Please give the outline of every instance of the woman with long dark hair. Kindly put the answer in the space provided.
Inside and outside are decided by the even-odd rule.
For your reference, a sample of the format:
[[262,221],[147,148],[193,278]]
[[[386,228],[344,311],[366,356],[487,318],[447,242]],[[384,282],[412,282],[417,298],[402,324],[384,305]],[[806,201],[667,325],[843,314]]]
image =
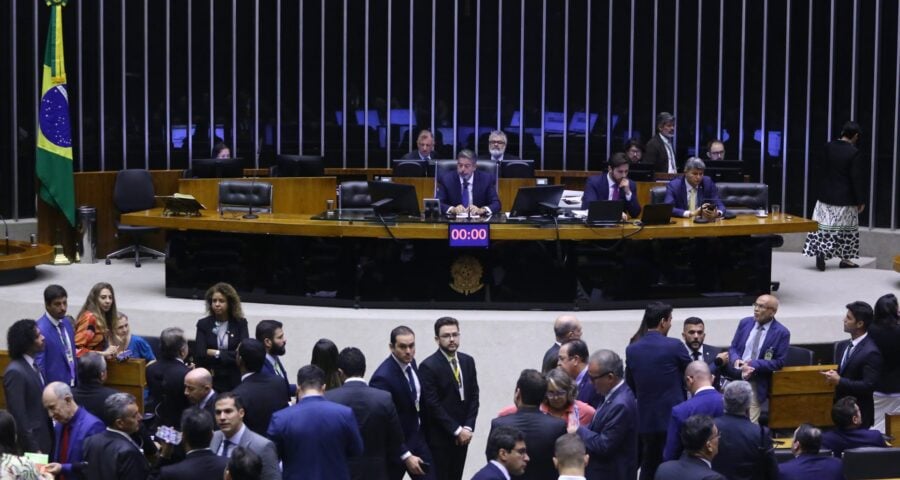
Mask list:
[[197,321],[195,343],[194,360],[197,365],[209,369],[213,374],[213,388],[218,392],[230,391],[240,383],[241,375],[236,359],[236,350],[241,341],[249,337],[247,321],[244,317],[239,296],[233,287],[227,283],[221,282],[214,285],[207,290],[205,297],[207,316]]
[[118,316],[114,291],[111,283],[101,282],[94,285],[90,291],[77,317],[75,325],[75,341],[77,349],[77,356],[81,356],[89,351],[95,351],[105,356],[110,356],[116,353],[117,347],[109,341],[113,334]]
[[14,418],[5,410],[0,410],[0,480],[23,480],[54,479],[52,475],[44,473],[40,473],[36,465],[30,460],[20,455],[20,452],[17,445],[17,437],[16,424]]
[[342,384],[338,371],[337,363],[338,357],[338,348],[334,342],[326,338],[322,338],[314,345],[312,353],[311,364],[319,367],[325,372],[326,390],[338,389]]
[[890,293],[879,298],[875,304],[873,321],[869,328],[868,333],[881,352],[883,360],[881,376],[875,386],[875,390],[873,394],[874,404],[874,428],[885,433],[885,413],[900,413],[900,313],[898,313],[898,299],[894,294]]

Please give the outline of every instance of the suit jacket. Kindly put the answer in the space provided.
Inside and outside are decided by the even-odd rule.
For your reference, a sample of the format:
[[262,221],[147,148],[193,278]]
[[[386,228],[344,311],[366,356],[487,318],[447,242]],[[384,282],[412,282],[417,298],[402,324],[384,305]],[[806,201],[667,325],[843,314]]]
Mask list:
[[542,362],[542,373],[545,374],[551,370],[557,368],[558,364],[558,353],[560,348],[560,344],[555,342],[545,353]]
[[640,339],[626,348],[626,380],[637,398],[639,413],[638,433],[665,432],[667,427],[672,408],[686,399],[683,381],[684,369],[691,360],[681,341],[663,336],[660,332],[650,330]]
[[[755,370],[750,378],[756,384],[757,398],[760,403],[764,402],[767,398],[773,372],[781,369],[784,365],[790,343],[790,331],[774,318],[762,345],[760,346],[757,359],[753,359],[749,363]],[[726,369],[730,377],[741,379],[741,371],[733,367],[735,360],[742,358],[747,340],[756,327],[757,323],[753,317],[745,317],[739,323],[729,349],[729,361]]]
[[251,430],[264,435],[267,430],[274,413],[288,406],[290,401],[286,391],[283,387],[283,381],[278,377],[267,373],[257,372],[246,377],[232,392],[240,396],[245,410],[244,424]]
[[237,319],[230,319],[227,323],[227,348],[220,351],[219,359],[206,354],[207,349],[218,349],[218,343],[217,335],[214,329],[216,325],[214,316],[208,316],[198,320],[195,341],[194,359],[197,365],[213,371],[213,389],[219,392],[232,391],[241,381],[241,374],[236,361],[235,350],[241,341],[249,337],[247,320],[243,318]]
[[[400,447],[400,454],[410,451],[418,456],[426,455],[430,459],[430,452],[425,440],[424,432],[421,426],[427,414],[427,406],[420,391],[420,407],[417,412],[414,398],[410,390],[406,375],[391,354],[379,366],[370,379],[370,386],[388,392],[391,396],[394,405],[403,431],[404,441]],[[422,380],[415,362],[413,360],[412,367],[421,384]],[[395,463],[400,463],[400,457],[392,459]]]
[[[716,357],[723,349],[705,344],[703,344],[700,349],[701,355],[700,359],[706,362],[710,369],[710,371],[714,378],[713,381],[713,386],[718,390],[719,388],[721,373],[715,363]],[[693,360],[692,352],[690,351],[690,347],[684,346],[688,349],[688,354],[691,358]]]
[[190,406],[184,394],[184,378],[190,369],[180,360],[161,358],[146,367],[146,374],[149,393],[155,408],[160,424],[180,428],[180,419],[183,411]]
[[696,457],[684,454],[677,460],[672,460],[662,463],[659,467],[654,477],[655,480],[727,480],[725,476],[712,469],[702,460]]
[[[608,200],[610,188],[608,174],[605,173],[601,175],[596,175],[589,177],[586,183],[582,200],[582,208],[588,209],[591,202],[601,200]],[[625,209],[631,217],[636,217],[640,215],[641,209],[637,196],[637,189],[634,181],[629,180],[629,188],[632,193],[630,200],[626,200],[626,196],[620,187],[619,194],[621,200],[625,201]]]
[[881,353],[871,337],[867,335],[850,353],[849,357],[843,367],[840,366],[844,353],[851,343],[850,339],[837,343],[835,362],[839,365],[840,381],[835,389],[834,401],[847,396],[856,397],[862,418],[862,427],[867,428],[874,424],[874,411],[873,394],[875,386],[880,376],[883,362]]
[[[481,207],[487,207],[494,213],[499,213],[501,209],[500,200],[496,188],[496,181],[493,175],[476,170],[471,180],[472,196],[472,204]],[[462,204],[462,185],[456,171],[451,171],[439,177],[437,196],[440,202],[441,212],[445,212],[450,208]]]
[[[401,157],[401,159],[406,160],[419,160],[419,161],[423,160],[421,156],[420,157],[419,152],[417,149],[409,152]],[[434,155],[435,152],[431,152],[433,153],[428,157],[432,159],[436,158]]]
[[283,462],[283,478],[287,480],[350,480],[350,474],[347,459],[363,453],[363,442],[352,410],[348,407],[327,400],[320,396],[303,397],[296,405],[274,414],[268,430],[268,435],[276,445]]
[[50,454],[53,443],[52,424],[47,412],[43,407],[42,398],[44,385],[39,374],[32,368],[24,358],[11,360],[4,373],[3,383],[7,409],[16,421],[19,446],[26,452],[39,452]]
[[[218,394],[214,391],[212,391],[212,396],[208,399],[203,407],[203,410],[207,411],[212,417],[215,421],[216,416],[215,413],[215,404],[217,400]],[[218,426],[217,422],[214,422],[214,430],[218,430]],[[199,404],[195,406],[199,406]]]
[[685,421],[691,416],[699,414],[710,416],[714,418],[723,415],[724,411],[723,396],[713,388],[698,392],[695,396],[677,405],[673,408],[667,431],[666,443],[663,454],[663,460],[673,460],[679,458],[682,452],[682,446],[680,436],[680,430]]
[[869,196],[867,185],[866,167],[864,161],[858,157],[858,149],[847,141],[835,140],[826,145],[824,155],[824,165],[821,165],[820,176],[821,180],[819,190],[818,199],[824,203],[837,206],[847,206],[864,204]]
[[590,425],[590,429],[579,427],[577,433],[584,442],[590,460],[586,468],[586,479],[593,480],[620,478],[635,479],[638,465],[638,437],[634,427],[637,423],[638,411],[637,404],[633,393],[627,384],[623,384],[612,392],[598,408]]
[[[282,476],[279,466],[279,461],[275,445],[272,441],[261,435],[254,432],[246,427],[240,439],[239,445],[251,451],[260,456],[262,463],[262,469],[261,480],[281,480]],[[219,431],[214,431],[210,446],[210,450],[214,453],[218,452],[225,437],[223,432]]]
[[363,440],[364,450],[362,455],[350,459],[349,463],[352,480],[386,480],[388,476],[387,465],[390,460],[396,461],[402,453],[399,448],[403,442],[403,431],[390,393],[368,386],[363,381],[346,381],[339,389],[326,391],[325,396],[328,400],[350,407],[353,411]]
[[542,480],[556,477],[557,473],[552,460],[555,449],[555,443],[558,437],[566,433],[566,422],[557,418],[544,414],[536,407],[526,407],[520,406],[516,413],[493,419],[491,423],[491,430],[498,427],[505,426],[516,428],[524,433],[527,452],[530,459],[524,474],[518,478],[525,480]]
[[97,380],[91,381],[81,381],[77,386],[72,389],[74,399],[77,404],[98,418],[103,418],[105,410],[105,401],[111,394],[120,393],[116,390],[105,386]]
[[835,429],[827,431],[822,434],[822,447],[832,450],[833,456],[840,458],[845,450],[860,447],[887,447],[884,437],[879,431],[866,428],[858,428],[849,430]]
[[[673,209],[672,216],[679,217],[683,217],[684,213],[688,208],[687,184],[684,175],[680,175],[669,182],[666,186],[666,194],[664,203],[673,204]],[[704,176],[700,184],[697,188],[696,209],[705,203],[709,203],[714,204],[719,211],[726,212],[725,204],[720,199],[717,188],[714,181],[709,176]]]
[[195,480],[206,477],[217,478],[223,476],[228,463],[228,458],[217,456],[214,452],[209,449],[203,449],[201,450],[195,450],[187,453],[185,459],[178,462],[161,467],[158,472],[154,472],[151,478],[162,480]]
[[581,401],[595,408],[603,401],[602,397],[596,390],[586,370],[577,386],[576,399]]
[[93,480],[146,480],[150,473],[150,467],[139,448],[124,436],[117,432],[106,430],[85,439],[84,445],[84,459],[88,464],[84,470],[84,477]]
[[[98,418],[81,406],[69,422],[70,428],[67,457],[66,462],[62,464],[62,474],[69,478],[82,478],[82,476],[74,474],[72,464],[79,464],[83,459],[83,445],[86,438],[92,435],[105,431],[105,424]],[[53,454],[49,457],[51,462],[61,462],[61,444],[64,424],[57,423],[54,427],[54,443]]]
[[60,322],[67,338],[73,362],[70,366],[66,353],[66,348],[60,336],[59,332],[46,313],[37,320],[37,325],[45,338],[45,346],[44,351],[36,354],[35,359],[43,374],[46,384],[59,381],[72,386],[76,377],[75,362],[76,354],[74,336],[74,330],[71,317],[64,317]]
[[[506,478],[501,470],[496,466],[492,463],[489,462],[473,476],[471,480],[506,480]],[[526,469],[527,472],[527,466]]]
[[428,443],[432,450],[436,446],[448,447],[455,446],[454,432],[461,427],[468,427],[474,431],[475,423],[479,408],[479,390],[474,359],[470,356],[460,352],[456,354],[462,376],[464,400],[460,398],[459,388],[450,364],[442,352],[438,350],[419,365],[420,381],[422,388],[422,398],[427,407],[424,420]]
[[263,365],[262,371],[281,378],[287,390],[289,398],[295,396],[297,392],[297,388],[296,384],[291,384],[288,379],[289,375],[278,357],[276,355],[277,368],[281,369],[282,375],[279,375],[276,371],[274,366],[266,359]]
[[[644,153],[642,157],[642,163],[653,164],[657,172],[668,173],[669,162],[667,150],[663,141],[659,133],[655,133],[646,144]],[[677,163],[677,159],[675,159],[676,171],[678,170]]]
[[714,420],[718,428],[720,434],[718,455],[712,461],[713,469],[732,480],[768,479],[773,480],[778,476],[778,468],[772,445],[771,436],[767,428],[754,424],[745,416],[726,414]]
[[842,461],[834,457],[809,454],[802,454],[795,458],[779,465],[779,480],[806,480],[810,479],[823,480],[844,480]]
[[[519,157],[513,154],[506,150],[499,160],[501,162],[511,160],[521,160]],[[490,155],[489,151],[485,150],[476,157],[482,160],[492,159],[491,155]]]
[[886,326],[873,323],[869,326],[868,335],[876,345],[881,353],[883,362],[881,374],[875,386],[875,391],[886,393],[896,393],[900,392],[900,349],[895,347],[900,344],[900,325],[895,324]]

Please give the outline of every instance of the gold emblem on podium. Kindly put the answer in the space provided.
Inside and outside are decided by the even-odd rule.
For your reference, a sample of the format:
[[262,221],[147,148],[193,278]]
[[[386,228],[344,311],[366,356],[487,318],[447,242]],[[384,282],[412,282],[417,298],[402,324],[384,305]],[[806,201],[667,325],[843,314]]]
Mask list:
[[453,281],[449,284],[451,289],[458,293],[465,295],[470,295],[481,290],[484,286],[482,282],[483,268],[479,260],[474,257],[467,255],[462,255],[456,259],[450,268],[450,273]]

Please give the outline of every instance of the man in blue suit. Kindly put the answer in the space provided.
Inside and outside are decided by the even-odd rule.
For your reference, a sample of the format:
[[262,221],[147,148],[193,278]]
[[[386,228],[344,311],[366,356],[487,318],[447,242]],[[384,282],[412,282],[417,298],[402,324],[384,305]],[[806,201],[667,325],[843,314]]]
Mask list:
[[682,452],[682,447],[680,437],[681,428],[686,419],[694,415],[705,415],[715,418],[721,416],[724,410],[722,395],[713,388],[712,383],[713,377],[706,362],[702,360],[697,360],[690,363],[685,371],[685,382],[693,397],[673,407],[669,422],[665,448],[663,454],[664,461],[673,460],[679,458]]
[[422,388],[415,359],[415,334],[408,326],[398,326],[391,331],[389,348],[391,353],[377,368],[370,380],[370,386],[390,393],[402,426],[405,442],[400,445],[401,455],[392,459],[388,467],[389,480],[401,480],[407,470],[414,479],[436,479],[434,472],[427,467],[432,463],[432,458],[422,426],[425,418],[422,410],[425,404],[422,394]]
[[629,162],[625,154],[620,151],[611,156],[608,162],[608,173],[604,175],[596,175],[588,178],[582,199],[582,208],[588,209],[591,202],[602,200],[621,200],[625,202],[625,211],[632,217],[640,216],[641,208],[637,198],[637,191],[635,182],[627,178],[629,170]]
[[47,383],[58,381],[71,386],[75,386],[76,380],[75,345],[73,324],[71,318],[66,316],[67,308],[67,291],[60,285],[50,285],[44,289],[44,296],[46,312],[38,319],[37,324],[45,338],[45,349],[36,356],[35,361],[39,367]]
[[833,405],[831,415],[835,428],[824,433],[822,437],[822,442],[826,449],[831,450],[834,456],[840,458],[844,450],[861,447],[888,447],[880,431],[868,428],[863,425],[862,416],[855,397],[847,396],[840,399]]
[[47,472],[64,480],[83,478],[80,474],[81,463],[83,458],[83,444],[85,438],[105,430],[106,426],[101,420],[76,404],[71,389],[67,384],[60,382],[52,382],[44,390],[42,399],[44,407],[56,423],[54,427],[54,444],[53,453],[49,458],[51,462],[47,466]]
[[580,339],[574,339],[563,343],[559,350],[558,359],[558,367],[564,370],[570,377],[577,388],[576,395],[576,399],[586,403],[596,408],[602,400],[602,396],[598,394],[588,374],[588,363],[589,357],[588,348],[585,342]]
[[441,211],[450,214],[455,214],[467,213],[473,215],[488,215],[500,211],[501,206],[496,187],[496,181],[493,175],[476,170],[476,162],[474,154],[471,150],[463,149],[457,155],[457,167],[456,172],[448,172],[438,178],[437,190],[436,194],[441,206]]
[[590,459],[585,473],[588,480],[598,480],[610,478],[635,479],[638,463],[638,438],[635,426],[638,421],[638,409],[634,394],[623,379],[623,363],[618,354],[609,350],[599,350],[590,356],[588,374],[597,392],[605,398],[604,402],[598,407],[589,429],[575,425],[569,425],[569,433],[574,432],[583,440]]
[[654,301],[647,307],[642,321],[647,330],[644,336],[626,348],[626,381],[636,396],[639,414],[638,430],[642,447],[640,480],[652,479],[658,466],[661,462],[665,443],[667,426],[673,407],[686,399],[683,378],[685,369],[691,361],[682,342],[666,336],[671,327],[672,317],[672,306]]
[[487,465],[480,470],[473,476],[471,480],[508,480],[510,476],[520,476],[525,473],[529,459],[524,433],[512,427],[505,426],[493,429],[489,436],[486,451],[489,461]]
[[726,209],[718,194],[717,187],[712,179],[704,176],[705,166],[704,162],[698,158],[692,157],[686,162],[683,175],[671,180],[667,185],[664,203],[673,205],[672,216],[688,218],[700,216],[708,219],[712,219],[723,216]]
[[262,371],[279,377],[285,385],[289,397],[293,397],[296,395],[297,385],[289,383],[288,374],[279,357],[283,356],[286,352],[286,341],[283,329],[283,325],[280,321],[274,320],[262,320],[256,325],[255,336],[256,340],[262,342],[266,350],[266,361],[263,365]]
[[783,368],[790,342],[790,331],[774,318],[779,306],[778,299],[771,295],[760,295],[753,306],[753,316],[742,319],[739,323],[729,349],[729,358],[728,373],[731,378],[747,380],[755,391],[751,404],[749,417],[754,423],[758,422],[762,406],[766,405],[772,373]]
[[818,455],[822,444],[822,431],[808,424],[801,424],[794,433],[791,451],[795,458],[779,465],[779,480],[805,480],[809,479],[826,480],[840,480],[844,479],[842,463],[840,459],[829,456]]
[[350,480],[348,458],[361,455],[363,451],[363,443],[353,411],[348,407],[327,400],[323,397],[325,381],[325,372],[315,365],[307,365],[298,370],[297,379],[300,399],[297,404],[277,412],[273,416],[267,432],[276,445],[283,464],[283,478],[287,480],[293,479],[316,480]]

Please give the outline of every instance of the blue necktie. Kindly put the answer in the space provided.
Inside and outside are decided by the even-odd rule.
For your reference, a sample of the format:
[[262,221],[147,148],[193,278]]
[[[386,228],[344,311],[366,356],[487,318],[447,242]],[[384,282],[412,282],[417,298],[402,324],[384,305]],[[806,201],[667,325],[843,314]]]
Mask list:
[[417,397],[417,391],[411,365],[406,366],[406,372],[410,387],[410,390],[414,399]]
[[463,183],[462,192],[462,206],[464,207],[468,207],[469,205],[469,193],[468,189],[469,185],[469,181],[464,179]]

